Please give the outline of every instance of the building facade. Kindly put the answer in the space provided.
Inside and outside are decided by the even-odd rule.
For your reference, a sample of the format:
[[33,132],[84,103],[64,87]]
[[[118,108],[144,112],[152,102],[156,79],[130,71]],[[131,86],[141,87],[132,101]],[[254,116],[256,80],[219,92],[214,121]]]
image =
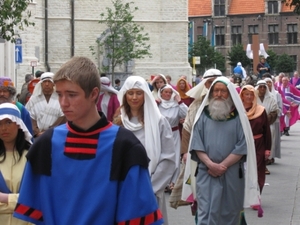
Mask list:
[[[89,46],[96,46],[96,40],[106,28],[104,24],[99,24],[100,17],[100,13],[106,13],[106,7],[112,8],[112,0],[34,0],[29,5],[28,9],[32,14],[31,20],[36,25],[27,28],[23,31],[18,31],[22,40],[23,60],[21,64],[15,64],[14,60],[15,46],[10,43],[0,43],[0,65],[7,65],[2,68],[0,76],[9,76],[14,79],[19,91],[24,80],[25,74],[33,72],[31,64],[37,61],[37,65],[34,70],[38,70],[56,72],[64,62],[68,60],[73,56],[85,56],[91,58],[100,68],[103,62],[92,55]],[[173,80],[177,80],[180,75],[191,75],[191,69],[187,59],[188,50],[188,39],[187,35],[188,25],[188,4],[186,0],[175,0],[167,1],[155,0],[149,1],[143,0],[135,1],[134,6],[139,7],[138,11],[134,15],[134,21],[141,25],[149,35],[151,48],[152,57],[136,60],[131,65],[132,74],[150,78],[150,75],[159,73],[172,75]],[[10,60],[2,55],[4,51],[8,55],[12,55]],[[124,0],[125,3],[130,1]],[[12,68],[9,70],[4,68]],[[2,52],[1,49],[6,49]]]
[[[265,48],[273,50],[276,54],[289,54],[294,60],[296,70],[300,62],[300,45],[298,32],[300,24],[299,22],[300,16],[294,13],[292,8],[283,4],[280,0],[276,1],[272,0],[202,0],[201,2],[196,0],[189,0],[189,20],[194,22],[194,39],[196,40],[198,36],[207,34],[207,38],[211,39],[214,34],[215,49],[220,52],[226,57],[232,46],[236,44],[241,44],[245,46],[252,43],[252,34],[259,34],[259,42],[264,44]],[[226,74],[229,75],[233,72],[231,66],[227,64],[227,69]],[[203,31],[207,25],[207,32]],[[272,71],[278,73],[282,71]]]

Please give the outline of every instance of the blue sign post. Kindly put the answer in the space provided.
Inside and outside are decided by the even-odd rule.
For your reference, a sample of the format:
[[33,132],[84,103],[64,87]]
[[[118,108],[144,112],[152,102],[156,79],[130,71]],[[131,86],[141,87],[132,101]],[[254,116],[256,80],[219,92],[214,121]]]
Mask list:
[[22,55],[22,39],[18,38],[17,40],[16,38],[15,51],[15,63],[19,64],[23,62]]

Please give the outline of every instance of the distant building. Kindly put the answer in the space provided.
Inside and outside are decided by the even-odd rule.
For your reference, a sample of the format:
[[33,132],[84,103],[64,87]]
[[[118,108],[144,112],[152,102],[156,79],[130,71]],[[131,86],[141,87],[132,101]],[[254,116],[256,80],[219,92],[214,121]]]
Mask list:
[[[92,55],[89,46],[94,46],[97,51],[96,41],[107,28],[104,24],[97,23],[101,18],[100,13],[107,13],[106,8],[112,8],[112,0],[84,0],[80,1],[60,0],[53,0],[49,1],[41,0],[34,0],[29,2],[28,9],[31,13],[30,21],[34,22],[35,26],[26,27],[24,31],[18,30],[17,32],[22,40],[22,62],[16,67],[14,58],[15,52],[15,45],[9,42],[0,43],[0,72],[1,76],[10,76],[20,90],[24,81],[24,77],[28,72],[32,71],[31,62],[38,61],[36,70],[50,71],[55,73],[60,67],[64,63],[73,56],[86,56],[93,60],[99,67],[108,62],[103,55],[98,56]],[[144,33],[149,33],[152,57],[148,57],[130,62],[129,69],[133,75],[139,75],[149,79],[151,74],[170,74],[174,80],[183,74],[187,75],[191,74],[191,68],[187,58],[188,44],[188,1],[183,1],[139,0],[134,2],[133,7],[138,7],[138,9],[134,14],[134,21],[138,24],[144,27]]]
[[[300,27],[299,16],[293,12],[293,9],[280,2],[282,1],[266,0],[189,0],[189,21],[194,21],[194,41],[200,36],[206,36],[208,40],[212,40],[213,27],[215,32],[214,44],[217,50],[225,56],[232,46],[236,44],[241,44],[245,46],[252,43],[252,34],[259,34],[260,43],[268,44],[268,49],[271,49],[278,54],[286,53],[294,59],[295,65],[295,70],[299,68],[297,66],[300,62],[300,45],[298,31]],[[231,74],[232,68],[227,63],[227,75]],[[245,68],[249,71],[250,68]],[[278,73],[282,71],[275,71]]]

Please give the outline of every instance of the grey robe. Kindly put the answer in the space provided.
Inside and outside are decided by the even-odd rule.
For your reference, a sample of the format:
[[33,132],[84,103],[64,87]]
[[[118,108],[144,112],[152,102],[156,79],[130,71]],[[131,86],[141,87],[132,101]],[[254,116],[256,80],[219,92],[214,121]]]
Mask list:
[[[191,148],[192,159],[199,162],[198,169],[198,173],[196,179],[196,184],[198,208],[198,225],[238,225],[240,213],[243,209],[244,191],[245,180],[244,179],[244,165],[243,167],[244,156],[240,161],[228,168],[226,172],[220,177],[215,178],[208,174],[206,165],[199,160],[195,151],[204,151],[212,161],[216,163],[222,162],[228,155],[232,154],[247,155],[247,149],[246,142],[241,123],[237,114],[235,118],[225,121],[214,121],[206,115],[204,111],[195,125],[191,142]],[[242,173],[242,178],[240,177]]]

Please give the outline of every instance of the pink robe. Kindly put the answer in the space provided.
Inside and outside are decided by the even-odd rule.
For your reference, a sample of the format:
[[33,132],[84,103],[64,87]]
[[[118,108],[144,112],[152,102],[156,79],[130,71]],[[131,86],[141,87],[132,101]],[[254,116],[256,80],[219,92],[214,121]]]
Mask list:
[[[283,116],[281,116],[280,121],[280,128],[282,132],[285,127],[286,127],[284,120],[284,116],[289,109],[291,112],[291,117],[289,123],[290,123],[289,126],[291,126],[296,123],[299,118],[299,113],[298,109],[300,102],[300,91],[295,88],[294,86],[290,85],[288,85],[288,87],[285,92],[283,87],[282,85],[278,87],[278,90],[282,97],[283,103]],[[291,102],[293,102],[298,105],[296,106],[291,106]]]

